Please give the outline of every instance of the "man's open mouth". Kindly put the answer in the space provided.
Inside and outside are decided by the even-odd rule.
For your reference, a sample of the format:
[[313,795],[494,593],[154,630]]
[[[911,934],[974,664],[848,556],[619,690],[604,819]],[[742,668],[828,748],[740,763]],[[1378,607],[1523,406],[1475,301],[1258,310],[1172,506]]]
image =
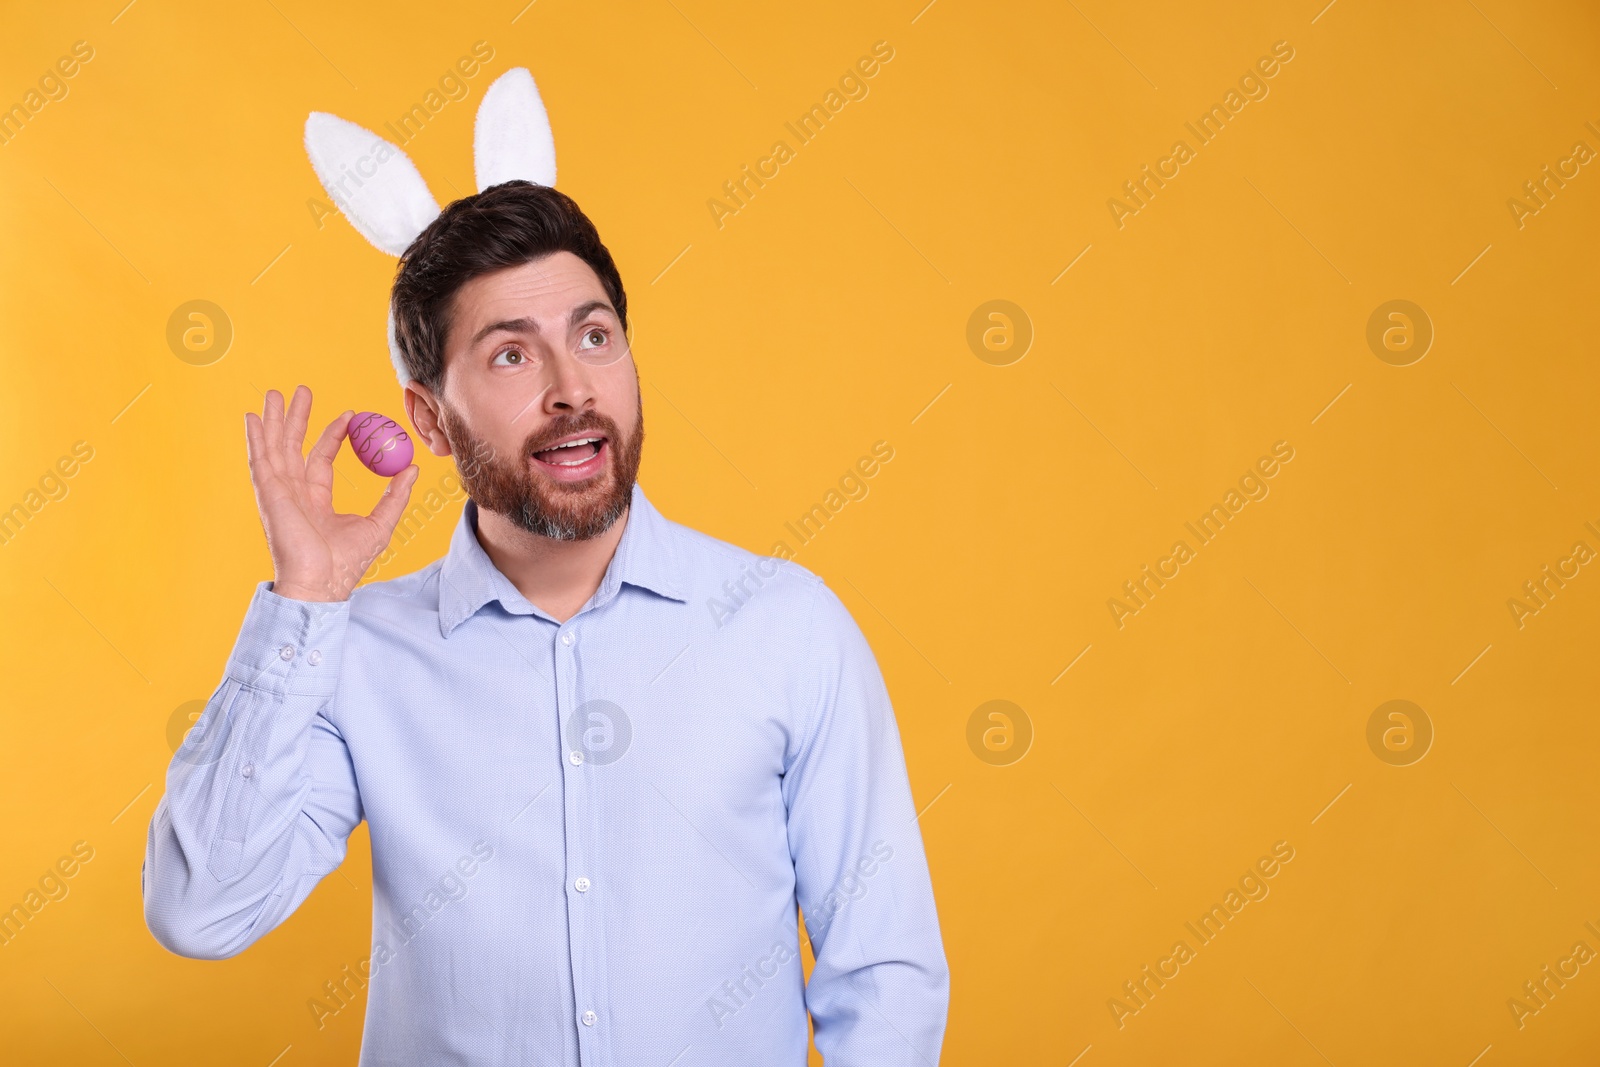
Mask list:
[[587,434],[575,436],[547,449],[533,453],[533,459],[548,475],[560,481],[582,480],[591,477],[603,469],[607,459],[608,440],[604,435]]
[[534,453],[535,458],[544,463],[559,466],[577,466],[599,454],[605,441],[605,437],[596,435],[576,439],[543,451]]

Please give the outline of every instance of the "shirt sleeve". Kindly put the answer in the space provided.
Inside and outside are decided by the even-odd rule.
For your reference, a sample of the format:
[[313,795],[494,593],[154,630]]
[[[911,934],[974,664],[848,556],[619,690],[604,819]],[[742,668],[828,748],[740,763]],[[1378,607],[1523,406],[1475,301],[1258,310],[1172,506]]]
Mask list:
[[348,837],[363,817],[351,760],[342,735],[324,712],[335,696],[351,603],[311,603],[279,596],[265,580],[258,584],[219,685],[168,767],[165,792],[150,822],[141,882],[146,924],[159,943],[174,953],[191,958],[218,959],[233,957],[280,924],[345,857]]
[[949,978],[929,872],[894,714],[879,668],[864,635],[836,594],[819,580],[815,601],[809,665],[815,698],[796,755],[784,773],[784,790],[798,898],[816,960],[805,993],[816,1045],[829,1067],[932,1067],[938,1063],[947,1018]]

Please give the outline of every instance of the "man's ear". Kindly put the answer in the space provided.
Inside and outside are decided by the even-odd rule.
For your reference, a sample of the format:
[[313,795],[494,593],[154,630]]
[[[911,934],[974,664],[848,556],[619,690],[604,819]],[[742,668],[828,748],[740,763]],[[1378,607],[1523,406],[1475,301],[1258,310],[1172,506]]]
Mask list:
[[417,439],[423,442],[434,455],[444,457],[452,454],[448,439],[443,431],[439,403],[427,386],[415,380],[410,380],[404,388],[404,405],[408,419],[416,431]]

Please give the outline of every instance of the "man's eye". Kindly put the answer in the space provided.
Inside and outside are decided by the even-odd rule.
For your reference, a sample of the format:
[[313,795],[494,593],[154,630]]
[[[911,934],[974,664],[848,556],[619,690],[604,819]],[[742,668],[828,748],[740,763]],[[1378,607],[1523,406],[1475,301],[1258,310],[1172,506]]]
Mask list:
[[604,331],[598,328],[593,328],[584,334],[584,340],[594,342],[581,347],[598,347],[606,343],[608,336]]
[[508,348],[497,353],[492,362],[498,363],[502,356],[511,356],[516,357],[515,361],[500,365],[520,365],[526,362],[526,356],[518,350],[513,348]]

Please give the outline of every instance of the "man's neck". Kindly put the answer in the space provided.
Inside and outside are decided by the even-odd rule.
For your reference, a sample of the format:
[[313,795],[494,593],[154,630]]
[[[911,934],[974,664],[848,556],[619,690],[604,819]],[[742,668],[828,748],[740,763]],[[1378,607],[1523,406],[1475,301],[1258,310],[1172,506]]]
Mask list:
[[631,504],[603,535],[587,540],[563,541],[532,534],[496,513],[477,508],[477,539],[491,561],[529,601],[563,624],[580,610],[596,592],[615,553],[631,511]]

